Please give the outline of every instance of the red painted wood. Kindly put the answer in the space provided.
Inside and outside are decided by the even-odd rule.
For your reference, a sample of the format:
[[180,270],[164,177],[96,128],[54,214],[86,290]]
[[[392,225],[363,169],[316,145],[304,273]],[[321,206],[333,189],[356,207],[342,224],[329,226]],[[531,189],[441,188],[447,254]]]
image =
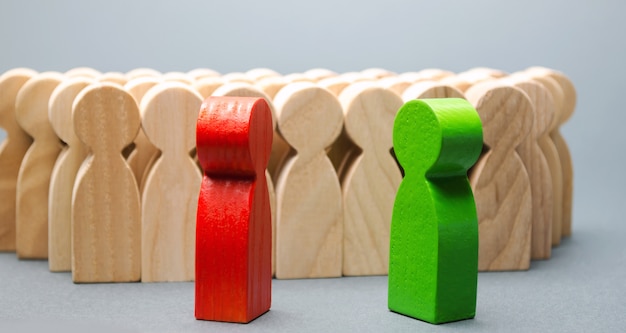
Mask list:
[[195,315],[196,319],[247,323],[268,311],[271,303],[271,221],[269,199],[265,173],[270,154],[273,134],[271,112],[265,100],[261,98],[223,97],[208,97],[202,105],[197,123],[196,136],[198,157],[204,173],[198,205],[196,232],[196,286]]

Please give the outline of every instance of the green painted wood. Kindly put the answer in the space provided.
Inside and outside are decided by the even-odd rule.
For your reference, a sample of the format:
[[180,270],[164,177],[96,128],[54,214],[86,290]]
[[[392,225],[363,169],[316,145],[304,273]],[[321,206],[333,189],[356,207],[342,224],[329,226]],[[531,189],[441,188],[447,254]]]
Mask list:
[[481,152],[483,143],[481,121],[473,106],[462,98],[414,100],[407,102],[397,113],[394,124],[393,140],[395,153],[405,172],[405,176],[399,188],[394,205],[391,228],[389,273],[388,306],[391,311],[436,324],[475,317],[478,261],[478,223],[475,203],[466,172],[477,160]]

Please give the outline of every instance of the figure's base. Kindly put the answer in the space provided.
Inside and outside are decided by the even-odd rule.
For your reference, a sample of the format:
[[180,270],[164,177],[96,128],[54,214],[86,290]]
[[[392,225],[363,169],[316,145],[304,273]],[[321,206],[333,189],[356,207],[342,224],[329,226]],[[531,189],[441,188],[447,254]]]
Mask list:
[[408,317],[422,321],[428,323],[437,325],[442,324],[461,321],[475,318],[475,313],[470,314],[466,315],[452,316],[441,316],[433,318],[429,318],[424,316],[413,315],[394,310],[390,308],[390,311],[406,317]]
[[268,309],[260,313],[241,320],[233,318],[213,317],[205,317],[197,316],[196,314],[196,319],[199,320],[208,321],[227,322],[234,323],[247,324],[262,316],[263,314],[267,313],[271,309]]

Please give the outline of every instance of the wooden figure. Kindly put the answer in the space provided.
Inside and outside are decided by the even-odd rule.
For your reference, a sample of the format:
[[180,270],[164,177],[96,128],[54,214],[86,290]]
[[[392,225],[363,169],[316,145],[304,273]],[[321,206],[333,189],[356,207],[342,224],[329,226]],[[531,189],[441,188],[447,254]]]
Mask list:
[[212,95],[215,90],[226,83],[221,77],[204,77],[199,79],[192,84],[193,88],[201,94],[203,98],[207,98]]
[[100,82],[113,83],[118,85],[123,86],[127,83],[129,79],[124,73],[118,72],[107,72],[96,78],[96,80]]
[[[552,131],[557,125],[557,117],[558,111],[552,95],[546,84],[553,84],[556,90],[556,83],[548,78],[543,83],[533,78],[531,82],[541,85],[542,91],[538,98],[541,103],[536,104],[537,112],[544,114],[553,114],[552,120],[548,125],[547,134],[540,137],[538,140],[539,145],[546,159],[550,173],[551,184],[550,189],[552,196],[552,215],[551,220],[552,224],[551,229],[546,231],[546,236],[551,246],[556,240],[553,233],[560,233],[560,228],[562,220],[562,197],[563,193],[561,192],[563,180],[562,169],[558,151],[550,135]],[[528,95],[532,98],[531,94]]]
[[399,75],[399,77],[405,79],[414,83],[421,81],[438,81],[446,77],[456,75],[452,72],[439,69],[425,69],[418,72],[406,72]]
[[268,191],[264,175],[271,148],[272,132],[272,115],[268,105],[263,98],[224,97],[209,97],[202,105],[198,119],[196,135],[198,156],[204,172],[198,204],[196,240],[196,266],[195,315],[196,319],[247,323],[268,311],[271,304],[271,219]]
[[345,89],[339,97],[344,113],[345,132],[361,150],[354,162],[348,166],[341,180],[343,196],[344,225],[343,248],[343,275],[359,276],[388,274],[389,234],[394,198],[402,177],[395,161],[391,154],[393,122],[397,111],[403,104],[402,99],[393,92],[379,87],[373,82],[359,82]]
[[554,122],[554,103],[550,94],[542,85],[522,73],[517,73],[507,77],[502,81],[519,88],[527,94],[533,106],[534,118],[534,123],[529,134],[518,147],[517,151],[524,164],[529,176],[531,187],[532,209],[531,259],[549,259],[551,254],[553,207],[553,185],[549,163],[542,147],[549,134],[550,125]]
[[506,73],[492,69],[480,67],[466,71],[458,74],[459,75],[445,77],[440,80],[441,83],[452,86],[463,92],[467,90],[472,86],[479,83],[492,80],[503,77],[507,74]]
[[306,71],[302,74],[310,79],[315,82],[319,82],[319,81],[327,78],[334,77],[338,75],[336,72],[323,68],[315,68]]
[[210,77],[219,77],[220,75],[218,72],[212,69],[206,68],[196,68],[186,73],[190,76],[196,81],[203,78]]
[[[151,162],[158,157],[159,151],[150,141],[146,136],[142,128],[141,127],[134,141],[134,148],[127,158],[127,162],[132,170],[140,189],[143,189],[143,177],[152,165]],[[130,80],[124,87],[124,88],[135,100],[139,106],[145,93],[153,87],[163,81],[157,77],[146,76]]]
[[[275,258],[276,248],[275,250],[276,214],[277,202],[274,184],[272,177],[272,173],[281,163],[287,155],[289,147],[282,139],[278,139],[272,146],[272,150],[270,159],[266,173],[266,178],[269,194],[271,210],[272,232],[272,258]],[[229,82],[220,87],[213,92],[212,96],[217,97],[223,96],[238,97],[250,97],[263,98],[268,104],[270,108],[272,116],[273,138],[279,137],[275,130],[276,126],[276,114],[274,105],[266,94],[252,85],[244,82]],[[275,264],[276,260],[272,259],[272,274],[275,274]],[[277,162],[272,161],[273,159]]]
[[162,75],[160,72],[150,68],[136,68],[126,73],[126,77],[127,77],[129,81],[137,78],[144,77],[159,77]]
[[427,68],[429,69],[424,69],[419,71],[420,77],[424,80],[433,80],[438,81],[444,78],[449,76],[453,76],[454,74],[453,72],[436,68]]
[[244,73],[240,72],[232,72],[226,74],[222,76],[222,79],[226,82],[241,82],[251,84],[255,83],[254,82],[254,81]]
[[50,98],[48,111],[51,124],[56,134],[67,145],[59,155],[53,168],[50,182],[48,206],[48,260],[50,272],[71,271],[71,237],[72,193],[77,172],[88,153],[87,147],[77,138],[73,128],[72,115],[72,107],[75,97],[86,87],[94,81],[90,78],[78,76],[64,81],[56,87]]
[[536,73],[545,77],[549,77],[557,82],[563,94],[563,104],[562,102],[557,124],[550,134],[558,150],[562,171],[563,182],[562,187],[562,202],[563,206],[562,213],[562,236],[571,236],[572,230],[572,213],[573,191],[573,165],[570,151],[566,142],[559,130],[561,126],[569,120],[575,111],[576,101],[577,97],[575,87],[568,77],[562,73],[551,69],[540,67],[532,67],[528,71]]
[[[329,149],[327,149],[327,154],[336,171],[341,183],[349,166],[355,161],[362,151],[347,134],[344,126],[342,130]],[[375,81],[362,81],[354,80],[341,76],[336,76],[320,80],[317,85],[328,90],[336,96],[340,96],[341,92],[353,84],[358,85],[364,82],[371,84]]]
[[360,72],[362,76],[363,77],[370,80],[376,80],[381,79],[387,77],[396,76],[397,74],[388,70],[380,68],[370,68],[363,70]]
[[187,85],[190,85],[194,83],[194,78],[186,73],[180,72],[169,72],[162,75],[161,78],[164,81],[171,81],[183,83]]
[[405,89],[402,98],[404,102],[407,102],[414,99],[439,98],[464,98],[463,93],[456,88],[446,84],[439,82],[426,80],[415,83]]
[[[347,133],[345,127],[343,127],[341,132],[329,148],[326,149],[326,153],[332,164],[341,184],[345,178],[350,166],[355,162],[362,153],[362,149],[358,146],[354,142]],[[374,83],[372,82],[367,82],[363,81],[354,83],[356,85],[363,83]],[[294,155],[291,154],[287,156]]]
[[64,76],[68,78],[81,77],[92,78],[96,78],[102,75],[102,73],[101,72],[89,67],[78,67],[70,70],[64,73]]
[[415,83],[421,80],[422,80],[422,76],[419,72],[411,71],[409,72],[405,72],[398,74],[398,77],[402,79],[406,80],[409,82]]
[[267,101],[271,111],[272,115],[272,124],[275,129],[276,123],[276,113],[274,105],[271,101],[272,99],[264,93],[264,92],[253,85],[245,82],[227,82],[216,89],[211,95],[217,97],[221,96],[240,97],[252,97],[263,98]]
[[390,310],[425,321],[437,324],[475,317],[477,284],[478,242],[478,226],[476,208],[467,176],[467,171],[479,157],[482,147],[481,121],[473,107],[466,100],[453,98],[414,100],[407,102],[398,112],[394,122],[393,141],[398,160],[406,172],[396,196],[391,225],[391,236],[388,289],[388,305]]
[[302,73],[292,73],[287,75],[283,76],[283,78],[287,83],[300,82],[315,82],[313,78],[305,75]]
[[359,72],[345,72],[347,73],[343,73],[339,76],[352,83],[360,81],[375,81],[378,79],[372,76],[368,77],[364,76],[363,73]]
[[278,111],[278,128],[283,137],[298,153],[289,158],[279,176],[276,185],[277,203],[276,258],[276,278],[283,278],[339,277],[342,272],[342,244],[343,234],[341,189],[336,173],[324,150],[338,137],[342,127],[342,108],[336,97],[327,90],[307,82],[298,82],[287,85],[276,95],[274,102]]
[[318,81],[318,85],[328,90],[337,96],[347,87],[354,82],[348,78],[341,76],[334,76],[336,77],[331,77]]
[[266,94],[273,100],[275,96],[278,92],[282,88],[289,83],[281,76],[274,76],[270,77],[266,77],[255,82],[254,85],[260,89]]
[[81,166],[77,175],[72,198],[72,277],[74,282],[121,282],[140,281],[141,257],[140,199],[136,181],[131,170],[121,153],[123,148],[132,142],[138,132],[140,124],[140,117],[137,105],[133,97],[116,84],[106,83],[95,83],[82,90],[76,98],[73,107],[73,122],[76,135],[92,152]]
[[17,180],[16,201],[16,251],[19,259],[48,259],[48,209],[50,180],[53,168],[62,146],[51,125],[48,114],[48,105],[51,94],[57,86],[64,78],[62,74],[54,72],[46,72],[36,76],[24,84],[18,93],[15,106],[16,120],[25,132],[32,137],[34,141],[24,156],[20,168]]
[[202,97],[188,86],[178,82],[167,82],[158,85],[147,92],[141,103],[142,127],[150,141],[161,151],[161,155],[149,172],[142,194],[142,209],[141,213],[142,225],[142,282],[168,281],[190,281],[194,280],[195,246],[195,228],[198,197],[202,176],[190,154],[195,147],[195,128]]
[[388,77],[382,78],[378,80],[378,83],[382,88],[390,90],[400,96],[403,94],[404,90],[414,83],[402,77],[396,76],[390,76]]
[[562,237],[563,213],[563,189],[564,177],[562,163],[557,145],[552,135],[559,125],[559,121],[561,118],[562,106],[564,102],[564,94],[557,81],[546,75],[532,71],[525,71],[524,74],[545,87],[550,94],[554,103],[554,118],[552,123],[549,127],[550,134],[542,149],[546,155],[551,173],[553,193],[553,202],[552,237],[552,246],[558,246]]
[[254,69],[248,70],[245,74],[246,76],[254,82],[257,82],[265,78],[272,77],[278,77],[281,75],[280,74],[273,70],[266,68],[256,68]]
[[495,81],[474,85],[465,93],[466,97],[475,107],[483,124],[485,151],[476,165],[470,172],[470,181],[474,192],[478,215],[480,240],[479,257],[479,271],[511,270],[524,270],[529,268],[530,262],[532,215],[531,189],[528,174],[516,149],[525,139],[530,132],[533,124],[533,107],[526,94],[517,88]]
[[22,68],[17,68],[8,71],[0,76],[0,126],[6,131],[6,137],[0,146],[0,199],[0,245],[0,251],[15,251],[16,235],[16,191],[18,174],[22,160],[32,142],[32,138],[20,127],[16,120],[15,104],[19,89],[32,77],[36,76],[36,72],[30,69]]

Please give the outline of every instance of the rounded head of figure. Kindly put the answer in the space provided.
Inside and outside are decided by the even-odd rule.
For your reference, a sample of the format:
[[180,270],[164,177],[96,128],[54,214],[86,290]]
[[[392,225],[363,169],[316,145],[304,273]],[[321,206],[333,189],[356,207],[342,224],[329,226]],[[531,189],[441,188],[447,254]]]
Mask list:
[[215,176],[253,178],[263,173],[268,163],[271,150],[273,134],[271,110],[265,99],[253,97],[208,97],[201,106],[196,127],[196,142],[198,158],[205,173],[210,176]]
[[98,82],[90,85],[83,89],[76,97],[73,104],[73,117],[74,129],[78,138],[96,152],[119,152],[134,140],[140,127],[140,115],[135,99],[120,86],[112,83],[102,83]]
[[463,99],[448,98],[446,99],[433,99],[413,100],[404,104],[397,113],[394,124],[393,140],[395,153],[406,174],[420,173],[428,177],[444,177],[465,175],[467,171],[477,160],[482,150],[483,143],[481,122],[477,113],[470,103]]

